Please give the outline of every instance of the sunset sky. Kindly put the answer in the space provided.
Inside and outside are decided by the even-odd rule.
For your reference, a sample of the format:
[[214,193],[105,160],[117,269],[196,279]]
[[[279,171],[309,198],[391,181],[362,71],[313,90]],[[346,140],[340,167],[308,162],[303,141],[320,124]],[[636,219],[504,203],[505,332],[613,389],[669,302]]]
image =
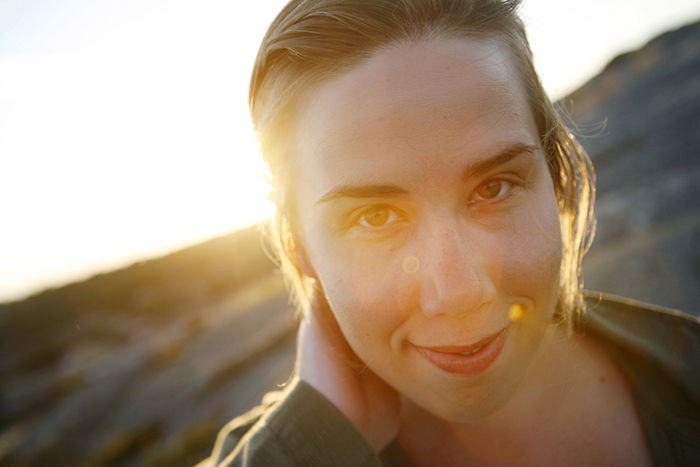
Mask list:
[[[253,59],[268,23],[285,2],[281,0],[242,2],[230,0],[0,0],[0,302],[22,297],[48,286],[55,286],[181,248],[260,220],[271,212],[247,109],[247,84]],[[545,86],[553,97],[563,96],[597,73],[614,55],[640,46],[659,33],[700,18],[698,0],[591,0],[585,1],[525,0],[522,12]]]

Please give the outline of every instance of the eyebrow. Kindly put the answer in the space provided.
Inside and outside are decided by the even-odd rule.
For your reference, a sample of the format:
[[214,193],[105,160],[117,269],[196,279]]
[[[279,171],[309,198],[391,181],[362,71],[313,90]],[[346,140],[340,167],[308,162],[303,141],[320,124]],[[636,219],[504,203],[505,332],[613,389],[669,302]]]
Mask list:
[[490,157],[468,165],[464,171],[463,179],[467,179],[475,175],[479,175],[489,171],[498,166],[502,165],[519,156],[527,153],[532,154],[540,148],[534,145],[522,143],[515,143],[500,150]]
[[[404,189],[395,185],[341,185],[330,190],[317,200],[315,204],[319,204],[340,198],[358,198],[389,197],[409,193]],[[518,156],[527,153],[533,153],[540,148],[536,146],[523,143],[515,143],[500,150],[493,155],[483,160],[468,165],[464,172],[463,178],[468,178],[488,171],[500,165],[504,164]]]
[[360,186],[348,185],[342,185],[332,189],[322,196],[316,203],[321,203],[340,198],[360,198],[385,197],[394,196],[407,193],[408,192],[404,189],[394,185],[364,185]]

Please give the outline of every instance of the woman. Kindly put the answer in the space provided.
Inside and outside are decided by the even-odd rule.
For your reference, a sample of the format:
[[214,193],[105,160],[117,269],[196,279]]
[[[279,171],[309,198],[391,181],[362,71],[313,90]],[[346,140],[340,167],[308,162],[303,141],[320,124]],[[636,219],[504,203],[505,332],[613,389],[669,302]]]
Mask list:
[[589,160],[559,120],[536,75],[525,33],[515,11],[517,2],[497,0],[302,0],[290,2],[271,25],[257,58],[250,91],[251,110],[272,177],[278,211],[273,231],[282,264],[302,313],[296,378],[280,399],[235,420],[224,430],[209,462],[213,465],[689,465],[700,458],[697,357],[700,353],[700,324],[685,314],[602,299],[583,301],[579,267],[592,230],[593,175]]

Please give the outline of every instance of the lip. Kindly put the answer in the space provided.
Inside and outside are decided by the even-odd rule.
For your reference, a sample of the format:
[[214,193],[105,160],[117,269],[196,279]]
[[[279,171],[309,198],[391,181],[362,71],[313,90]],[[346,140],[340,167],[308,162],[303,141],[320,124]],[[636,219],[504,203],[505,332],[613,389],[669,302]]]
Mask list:
[[[499,356],[505,343],[509,326],[507,326],[500,331],[477,342],[464,346],[438,346],[424,347],[413,344],[418,353],[439,369],[450,373],[464,375],[475,375],[486,371]],[[475,352],[464,356],[463,353]]]

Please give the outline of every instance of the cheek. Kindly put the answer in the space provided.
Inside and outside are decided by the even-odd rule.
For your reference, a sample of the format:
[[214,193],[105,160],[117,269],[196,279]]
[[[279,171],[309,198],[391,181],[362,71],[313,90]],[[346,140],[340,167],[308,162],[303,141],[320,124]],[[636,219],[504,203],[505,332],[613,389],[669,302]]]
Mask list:
[[[355,253],[348,249],[339,248],[335,245],[330,245],[326,248],[319,248],[318,252],[325,251],[325,260],[315,262],[319,280],[327,301],[340,327],[353,350],[364,360],[378,358],[370,354],[373,349],[388,345],[392,334],[398,330],[408,317],[405,311],[411,308],[407,304],[410,293],[400,275],[399,271],[401,267],[394,258],[384,258],[373,255]],[[316,244],[320,247],[324,244]]]
[[555,196],[552,189],[552,193],[545,191],[535,198],[531,208],[524,211],[522,216],[512,228],[507,254],[509,267],[504,268],[510,282],[518,285],[522,293],[526,293],[538,302],[550,300],[558,288],[558,276],[561,263],[562,251],[562,243],[558,213]]

